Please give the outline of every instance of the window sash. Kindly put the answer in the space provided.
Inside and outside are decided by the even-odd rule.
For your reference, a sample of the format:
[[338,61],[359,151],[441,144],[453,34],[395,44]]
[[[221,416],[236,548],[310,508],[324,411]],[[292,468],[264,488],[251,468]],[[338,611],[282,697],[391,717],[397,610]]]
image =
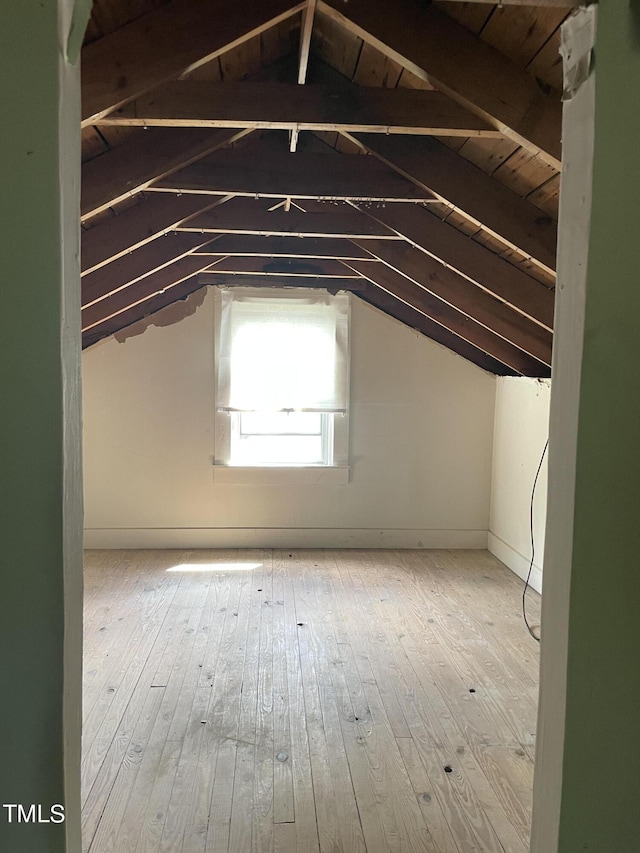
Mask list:
[[349,302],[347,293],[331,296],[325,291],[285,289],[269,290],[268,294],[256,288],[234,288],[221,292],[221,313],[217,407],[219,411],[289,411],[347,412],[349,344],[348,338]]

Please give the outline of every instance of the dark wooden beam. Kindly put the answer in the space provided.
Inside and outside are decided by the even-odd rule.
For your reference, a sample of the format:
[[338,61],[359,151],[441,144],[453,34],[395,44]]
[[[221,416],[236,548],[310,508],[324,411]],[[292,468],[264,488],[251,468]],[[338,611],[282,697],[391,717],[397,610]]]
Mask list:
[[325,289],[331,293],[335,293],[341,290],[353,292],[362,291],[366,284],[363,278],[353,276],[351,270],[345,270],[345,277],[339,277],[303,275],[272,276],[260,274],[255,275],[219,272],[215,269],[201,272],[198,278],[202,284],[249,287],[299,287],[317,289]]
[[82,166],[81,207],[81,218],[83,222],[145,188],[153,181],[166,176],[186,166],[247,134],[246,130],[206,130],[190,128],[169,129],[157,128],[140,133],[134,140],[125,143],[89,161]]
[[535,78],[434,6],[412,0],[394,0],[392,13],[384,0],[319,0],[318,10],[375,47],[470,110],[475,112],[519,144],[540,155],[544,160],[559,169],[561,158],[561,126],[562,108],[559,100],[543,93]]
[[499,131],[440,92],[402,88],[308,85],[244,82],[213,85],[209,82],[186,80],[174,82],[145,96],[100,120],[103,125],[261,129],[363,132],[367,133],[437,135],[469,137],[501,137]]
[[222,203],[224,199],[203,199],[198,196],[187,195],[183,196],[164,194],[156,194],[140,200],[136,205],[128,208],[117,215],[82,232],[81,249],[81,269],[84,276],[148,243],[192,217]]
[[371,134],[348,135],[371,154],[406,178],[429,190],[441,199],[454,206],[466,216],[512,247],[530,256],[532,260],[553,273],[555,269],[557,223],[529,202],[525,200],[435,139],[388,137]]
[[[577,7],[577,4],[568,2],[568,0],[536,0],[535,4],[528,0],[501,0],[500,6],[530,6],[535,5],[536,7],[547,8],[555,7],[568,9],[572,8]],[[480,4],[484,4],[485,6],[494,5],[492,0],[449,0],[449,2],[454,2]]]
[[[86,307],[113,294],[155,271],[172,264],[177,260],[187,255],[196,247],[203,244],[208,238],[199,234],[181,233],[169,233],[133,251],[129,254],[83,277],[82,282],[82,307]],[[201,269],[207,267],[207,259],[200,257],[198,261]]]
[[291,277],[334,278],[357,278],[361,276],[351,269],[347,268],[339,261],[331,259],[308,259],[282,258],[268,259],[257,257],[233,257],[217,262],[215,274],[224,274],[242,276],[257,276],[274,277],[283,279]]
[[503,338],[549,367],[551,362],[552,335],[545,329],[517,312],[471,282],[414,247],[404,244],[393,244],[388,242],[368,241],[367,248],[384,263]]
[[82,126],[90,124],[127,102],[157,86],[201,65],[270,28],[304,8],[305,3],[293,3],[289,0],[254,0],[249,4],[241,4],[234,0],[173,0],[89,45],[82,50]]
[[374,208],[369,211],[369,215],[395,231],[417,247],[505,302],[513,308],[551,330],[553,326],[554,292],[508,262],[438,218],[426,209],[412,205],[388,205],[383,208]]
[[123,312],[118,313],[98,324],[93,326],[82,334],[82,347],[85,349],[105,338],[117,333],[139,321],[158,312],[169,305],[185,299],[192,293],[204,286],[198,282],[198,277],[195,275],[169,288],[160,291],[155,295],[142,301]]
[[532,358],[521,350],[426,290],[414,282],[384,264],[371,265],[357,261],[346,262],[348,266],[376,285],[466,341],[506,365],[519,374],[529,376],[541,376],[549,374],[547,366]]
[[407,326],[414,329],[430,339],[485,370],[498,375],[518,375],[516,372],[434,321],[425,315],[369,281],[366,287],[357,296],[376,308]]
[[154,183],[150,190],[161,191],[270,198],[317,199],[344,199],[423,202],[433,199],[433,194],[403,177],[374,158],[360,155],[327,155],[311,153],[276,152],[261,146],[255,146],[250,149],[222,150]]
[[165,267],[159,269],[145,277],[136,281],[101,300],[88,305],[82,309],[82,326],[83,332],[138,305],[171,288],[205,269],[207,263],[204,259],[191,256],[186,256]]
[[307,213],[294,209],[287,212],[281,210],[267,211],[259,201],[244,198],[231,200],[222,206],[195,217],[179,226],[177,230],[199,233],[245,235],[306,237],[317,238],[342,238],[364,240],[370,239],[400,241],[400,237],[373,219],[349,208],[332,211],[332,205],[326,205],[327,213]]
[[194,250],[193,254],[201,254],[215,256],[273,258],[292,258],[305,259],[328,258],[339,260],[372,260],[371,255],[364,249],[347,240],[327,238],[319,239],[300,237],[271,237],[229,234],[220,236],[216,241]]

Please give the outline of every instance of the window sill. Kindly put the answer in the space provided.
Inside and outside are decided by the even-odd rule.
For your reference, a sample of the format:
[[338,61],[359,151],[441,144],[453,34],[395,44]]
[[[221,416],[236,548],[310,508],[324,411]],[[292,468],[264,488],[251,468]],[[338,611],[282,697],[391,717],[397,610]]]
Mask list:
[[215,484],[249,485],[344,485],[349,483],[349,466],[288,466],[284,467],[268,466],[242,467],[213,464],[213,478]]

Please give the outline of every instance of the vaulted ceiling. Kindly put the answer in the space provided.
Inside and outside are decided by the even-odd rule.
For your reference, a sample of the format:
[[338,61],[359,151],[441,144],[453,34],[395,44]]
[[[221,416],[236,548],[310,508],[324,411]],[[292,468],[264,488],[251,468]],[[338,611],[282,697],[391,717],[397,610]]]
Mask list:
[[87,347],[209,284],[291,285],[345,289],[485,369],[500,375],[549,376],[551,360],[558,200],[561,159],[560,26],[571,10],[551,0],[538,7],[483,3],[365,0],[251,0],[96,0],[82,53],[82,344]]

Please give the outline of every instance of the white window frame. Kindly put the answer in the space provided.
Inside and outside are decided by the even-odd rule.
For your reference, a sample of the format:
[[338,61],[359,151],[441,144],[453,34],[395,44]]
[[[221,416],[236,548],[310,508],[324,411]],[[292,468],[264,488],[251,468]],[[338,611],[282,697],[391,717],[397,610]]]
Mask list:
[[[230,463],[233,422],[233,413],[218,410],[217,388],[220,330],[222,314],[222,287],[216,287],[214,292],[215,332],[215,355],[214,374],[216,378],[216,386],[214,390],[214,416],[215,422],[213,466],[214,482],[222,484],[257,484],[270,485],[289,484],[342,485],[349,482],[349,412],[332,414],[333,429],[330,441],[332,448],[332,461],[328,464],[298,465],[235,465]],[[278,296],[288,295],[301,289],[292,288],[261,291],[261,295],[269,296],[269,291]]]

